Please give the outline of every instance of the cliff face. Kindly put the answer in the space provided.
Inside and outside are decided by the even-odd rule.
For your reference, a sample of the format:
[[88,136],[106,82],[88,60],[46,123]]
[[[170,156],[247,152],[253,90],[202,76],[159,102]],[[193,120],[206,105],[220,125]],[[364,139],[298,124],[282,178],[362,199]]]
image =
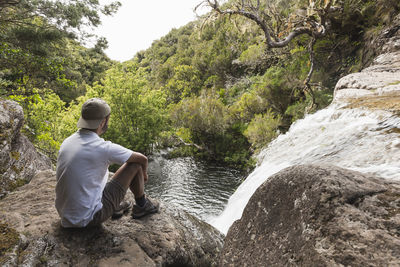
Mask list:
[[30,181],[37,172],[51,168],[51,162],[49,158],[38,152],[25,136],[20,132],[24,122],[24,116],[22,108],[16,102],[0,99],[0,199],[6,195],[10,191],[21,185]]
[[[396,109],[393,105],[399,97],[400,87],[400,14],[394,20],[391,26],[381,32],[376,39],[372,40],[367,46],[374,47],[373,51],[379,55],[373,61],[371,65],[360,72],[348,75],[339,80],[335,87],[334,98],[334,102],[339,103],[349,103],[354,105],[349,107],[357,107],[374,108],[373,105],[367,105],[375,99],[378,106],[374,107],[380,109],[392,110]],[[382,101],[389,100],[386,107],[382,105]]]

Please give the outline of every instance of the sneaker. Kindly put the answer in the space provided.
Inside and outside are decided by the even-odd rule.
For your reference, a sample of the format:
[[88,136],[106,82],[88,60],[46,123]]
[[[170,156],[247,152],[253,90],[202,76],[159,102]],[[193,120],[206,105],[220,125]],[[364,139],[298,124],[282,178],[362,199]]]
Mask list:
[[154,205],[152,202],[149,198],[146,198],[146,202],[144,206],[142,207],[135,205],[133,207],[132,216],[134,219],[138,219],[150,214],[157,213],[159,210],[159,203],[157,202],[156,201]]
[[117,219],[121,217],[132,208],[133,204],[131,201],[124,201],[120,203],[120,205],[117,210],[114,211],[111,218],[113,219]]

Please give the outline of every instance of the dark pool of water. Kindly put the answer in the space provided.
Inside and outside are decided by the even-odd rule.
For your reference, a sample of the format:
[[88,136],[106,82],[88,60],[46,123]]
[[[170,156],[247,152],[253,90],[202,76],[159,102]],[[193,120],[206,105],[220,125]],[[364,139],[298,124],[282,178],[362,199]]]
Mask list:
[[195,160],[189,157],[171,159],[167,159],[159,155],[152,157],[149,163],[149,180],[146,185],[146,193],[151,196],[160,200],[167,204],[172,203],[205,221],[220,214],[224,208],[229,198],[240,184],[244,175],[239,171],[223,166],[217,165]]

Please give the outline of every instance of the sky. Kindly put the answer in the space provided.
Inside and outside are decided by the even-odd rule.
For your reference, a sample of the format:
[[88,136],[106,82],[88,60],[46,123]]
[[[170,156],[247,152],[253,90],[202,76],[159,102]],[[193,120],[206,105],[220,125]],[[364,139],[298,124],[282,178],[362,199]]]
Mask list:
[[[119,0],[122,4],[117,13],[110,17],[102,17],[102,24],[95,31],[96,35],[106,37],[109,47],[104,51],[112,60],[125,61],[131,59],[139,51],[149,48],[154,40],[157,40],[168,33],[171,29],[180,27],[185,25],[191,21],[196,20],[196,15],[193,10],[202,0]],[[107,4],[113,1],[104,0],[100,3]],[[204,14],[207,10],[202,9],[197,13]]]

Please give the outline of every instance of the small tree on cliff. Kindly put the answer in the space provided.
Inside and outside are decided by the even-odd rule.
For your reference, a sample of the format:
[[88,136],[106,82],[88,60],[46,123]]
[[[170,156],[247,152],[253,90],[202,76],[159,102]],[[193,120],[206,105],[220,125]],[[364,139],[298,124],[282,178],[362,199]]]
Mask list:
[[[259,26],[264,35],[266,44],[269,49],[274,48],[281,48],[287,46],[292,40],[301,35],[307,35],[311,37],[307,48],[309,53],[310,61],[310,68],[307,76],[304,82],[304,86],[303,90],[311,95],[313,101],[311,107],[315,105],[314,94],[310,82],[314,69],[314,45],[317,39],[325,36],[329,26],[329,15],[341,8],[335,6],[336,0],[299,0],[297,6],[289,1],[269,0],[264,1],[256,0],[234,0],[221,4],[221,1],[215,0],[203,0],[196,8],[203,6],[211,7],[212,11],[206,19],[206,21],[217,15],[227,16],[238,15],[254,21]],[[288,14],[288,10],[293,12]]]

